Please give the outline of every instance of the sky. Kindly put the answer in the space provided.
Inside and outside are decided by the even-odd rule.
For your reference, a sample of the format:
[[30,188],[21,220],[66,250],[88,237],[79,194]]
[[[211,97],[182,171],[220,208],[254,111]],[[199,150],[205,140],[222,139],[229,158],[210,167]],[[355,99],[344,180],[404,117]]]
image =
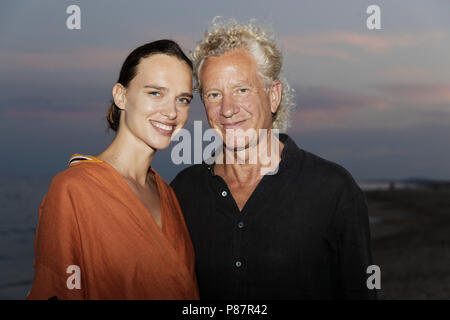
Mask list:
[[[121,65],[128,53],[141,44],[163,38],[175,39],[188,54],[201,38],[214,16],[232,17],[244,24],[251,18],[273,29],[284,56],[283,73],[296,93],[296,108],[291,117],[292,127],[287,131],[299,147],[343,166],[358,180],[373,179],[402,179],[416,177],[435,179],[450,179],[450,44],[450,1],[373,1],[358,0],[336,1],[236,1],[195,0],[183,1],[122,1],[2,0],[0,7],[0,175],[53,175],[67,167],[67,161],[73,153],[97,155],[112,141],[114,134],[107,131],[105,117],[111,98],[111,89],[117,79]],[[168,149],[158,152],[152,165],[169,182],[186,165],[176,166],[169,161],[172,144]],[[81,8],[81,30],[68,30],[66,8],[74,3]],[[377,4],[381,10],[381,30],[369,30],[366,25],[368,5]],[[187,128],[192,129],[193,120],[202,120],[204,129],[208,128],[200,99],[197,95],[192,103]]]

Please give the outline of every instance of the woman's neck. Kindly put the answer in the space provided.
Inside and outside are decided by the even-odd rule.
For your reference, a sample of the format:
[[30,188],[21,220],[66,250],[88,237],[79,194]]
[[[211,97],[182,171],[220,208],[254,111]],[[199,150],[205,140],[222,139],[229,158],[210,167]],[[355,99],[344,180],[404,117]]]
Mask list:
[[97,157],[114,167],[124,178],[132,180],[145,187],[147,181],[148,171],[156,151],[130,133],[127,134],[119,130],[111,144],[101,153]]

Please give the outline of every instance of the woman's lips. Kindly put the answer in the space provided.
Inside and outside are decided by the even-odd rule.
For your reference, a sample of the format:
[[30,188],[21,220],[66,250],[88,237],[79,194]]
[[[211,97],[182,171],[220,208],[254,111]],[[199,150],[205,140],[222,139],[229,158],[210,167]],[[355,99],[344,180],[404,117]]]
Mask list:
[[167,136],[171,136],[174,130],[175,126],[173,125],[166,124],[152,120],[150,120],[150,122],[155,129],[162,134]]

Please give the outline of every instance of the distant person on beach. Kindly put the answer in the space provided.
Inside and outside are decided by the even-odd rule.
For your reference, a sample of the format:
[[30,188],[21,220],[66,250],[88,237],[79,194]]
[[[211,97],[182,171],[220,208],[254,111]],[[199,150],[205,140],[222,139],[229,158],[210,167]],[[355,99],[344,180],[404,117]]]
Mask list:
[[[292,93],[287,82],[281,77],[282,55],[269,31],[253,22],[243,25],[232,20],[222,21],[216,19],[193,53],[195,64],[194,72],[209,124],[224,141],[220,154],[214,154],[222,160],[209,161],[189,167],[178,174],[171,184],[179,200],[195,248],[197,277],[201,299],[367,299],[376,297],[375,293],[367,288],[367,267],[372,264],[368,212],[364,194],[346,169],[302,149],[286,134],[277,135],[274,129],[286,130],[293,101]],[[260,160],[262,154],[268,154],[269,166]]]
[[151,166],[156,151],[167,148],[175,131],[183,127],[187,120],[192,94],[192,63],[176,43],[170,40],[159,40],[139,47],[130,53],[123,64],[119,78],[112,91],[114,100],[110,108],[107,118],[110,128],[117,133],[112,143],[98,156],[74,154],[69,162],[69,168],[55,176],[41,204],[35,240],[34,281],[27,299],[199,299],[194,267],[194,250],[178,202],[172,189]]

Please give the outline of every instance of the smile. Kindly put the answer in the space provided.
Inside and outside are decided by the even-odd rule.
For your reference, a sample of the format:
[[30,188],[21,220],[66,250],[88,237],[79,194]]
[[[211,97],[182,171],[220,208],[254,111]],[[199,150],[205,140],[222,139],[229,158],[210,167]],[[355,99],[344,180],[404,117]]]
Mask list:
[[242,125],[246,120],[241,120],[243,121],[239,121],[231,123],[223,123],[222,125],[224,129],[231,129],[236,128]]
[[163,124],[163,123],[152,120],[150,120],[150,122],[156,130],[165,135],[169,136],[173,133],[174,129],[174,126],[172,125]]

